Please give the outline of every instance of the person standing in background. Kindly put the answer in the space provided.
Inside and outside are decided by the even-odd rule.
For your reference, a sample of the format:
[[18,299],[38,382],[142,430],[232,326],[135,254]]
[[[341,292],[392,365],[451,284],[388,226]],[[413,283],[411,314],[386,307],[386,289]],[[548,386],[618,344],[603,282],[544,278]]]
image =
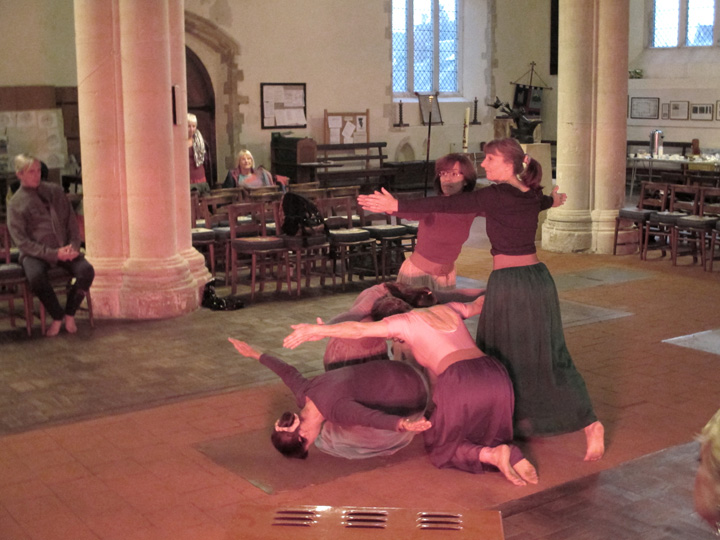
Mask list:
[[210,191],[210,186],[208,180],[211,168],[210,166],[211,160],[209,149],[201,133],[197,128],[197,117],[193,114],[187,114],[188,126],[188,141],[191,190],[197,190],[201,195]]

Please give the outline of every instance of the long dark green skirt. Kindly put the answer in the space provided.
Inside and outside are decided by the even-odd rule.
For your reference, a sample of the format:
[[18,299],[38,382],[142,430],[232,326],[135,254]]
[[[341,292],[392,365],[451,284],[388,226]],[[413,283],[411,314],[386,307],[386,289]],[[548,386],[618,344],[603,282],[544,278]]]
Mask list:
[[497,270],[490,274],[483,308],[478,325],[477,344],[487,354],[495,357],[505,366],[513,382],[515,394],[514,424],[516,436],[551,435],[575,431],[583,428],[597,420],[583,379],[575,367],[565,342],[556,287],[546,266],[541,263],[535,265]]

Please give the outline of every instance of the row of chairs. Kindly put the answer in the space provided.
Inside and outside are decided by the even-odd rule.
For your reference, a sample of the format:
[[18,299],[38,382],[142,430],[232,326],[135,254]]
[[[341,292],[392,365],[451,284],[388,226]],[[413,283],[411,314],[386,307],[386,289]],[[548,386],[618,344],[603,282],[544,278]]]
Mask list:
[[[23,315],[28,336],[32,336],[32,329],[34,322],[34,301],[23,268],[17,261],[18,252],[12,248],[11,238],[6,223],[0,223],[0,301],[7,302],[10,323],[13,329],[16,325],[15,301],[19,300],[23,301],[24,311]],[[56,266],[49,271],[49,277],[52,285],[60,292],[66,294],[70,287],[70,276],[65,270]],[[46,333],[46,312],[44,306],[40,302],[39,313],[42,335]],[[90,325],[94,327],[94,322],[90,292],[87,291],[86,299]]]
[[693,185],[658,182],[642,182],[637,208],[625,208],[620,210],[616,220],[613,253],[617,250],[619,230],[621,222],[630,220],[639,233],[639,248],[641,259],[646,260],[650,250],[660,250],[663,258],[669,250],[673,266],[677,264],[678,256],[691,255],[695,264],[699,258],[704,269],[712,271],[720,226],[720,188]]
[[226,282],[231,285],[232,294],[236,294],[239,273],[246,265],[250,271],[250,293],[253,300],[257,288],[262,291],[265,283],[274,276],[277,290],[286,282],[290,291],[292,281],[296,282],[299,296],[303,280],[308,288],[312,276],[319,276],[321,287],[329,277],[336,285],[336,278],[340,276],[343,288],[356,275],[362,277],[373,276],[376,281],[388,279],[396,272],[406,253],[414,249],[417,229],[410,224],[392,223],[387,215],[369,215],[357,207],[358,186],[324,189],[302,184],[300,189],[289,188],[314,202],[320,211],[329,230],[327,235],[319,234],[308,237],[290,237],[281,234],[278,228],[281,218],[281,192],[252,193],[250,201],[233,199],[231,194],[214,192],[194,201],[196,225],[202,225],[193,229],[193,244],[199,249],[205,248],[211,272],[215,275],[220,262],[224,263]]

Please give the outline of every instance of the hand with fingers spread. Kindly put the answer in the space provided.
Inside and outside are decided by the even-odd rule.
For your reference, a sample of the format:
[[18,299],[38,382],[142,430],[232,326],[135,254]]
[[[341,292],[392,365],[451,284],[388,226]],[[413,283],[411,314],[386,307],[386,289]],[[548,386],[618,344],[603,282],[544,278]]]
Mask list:
[[557,207],[562,206],[566,202],[567,198],[567,194],[559,192],[559,186],[554,186],[551,194],[553,201],[552,207]]
[[358,196],[358,202],[363,209],[372,212],[378,212],[390,214],[397,212],[398,206],[398,200],[383,187],[380,192],[376,191],[371,194]]

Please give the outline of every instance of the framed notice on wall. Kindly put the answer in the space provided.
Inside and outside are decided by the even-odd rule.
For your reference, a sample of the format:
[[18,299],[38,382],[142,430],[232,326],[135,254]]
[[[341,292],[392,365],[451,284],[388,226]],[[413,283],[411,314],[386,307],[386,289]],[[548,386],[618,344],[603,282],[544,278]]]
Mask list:
[[302,128],[307,127],[306,88],[306,83],[261,83],[261,129],[288,128]]
[[660,108],[659,98],[639,97],[632,97],[630,104],[630,118],[635,119],[658,119]]

